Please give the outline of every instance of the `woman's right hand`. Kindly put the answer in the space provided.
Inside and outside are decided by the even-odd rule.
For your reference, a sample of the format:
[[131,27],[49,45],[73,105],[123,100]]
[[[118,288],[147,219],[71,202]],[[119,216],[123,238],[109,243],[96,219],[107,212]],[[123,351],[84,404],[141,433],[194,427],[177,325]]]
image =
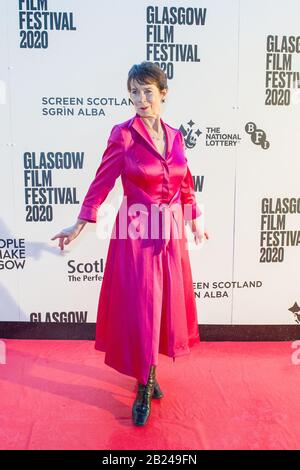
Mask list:
[[65,247],[63,246],[68,244],[78,236],[83,228],[85,226],[87,222],[83,220],[79,219],[78,219],[76,223],[73,225],[69,227],[63,229],[57,234],[50,239],[52,240],[59,239],[59,246],[62,251]]

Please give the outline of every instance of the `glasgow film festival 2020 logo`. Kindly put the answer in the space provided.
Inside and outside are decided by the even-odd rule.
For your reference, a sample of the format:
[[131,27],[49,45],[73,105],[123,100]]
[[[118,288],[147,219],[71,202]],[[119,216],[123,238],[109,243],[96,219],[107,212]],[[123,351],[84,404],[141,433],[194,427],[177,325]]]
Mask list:
[[292,55],[300,53],[300,36],[293,35],[289,36],[268,35],[266,42],[266,61],[265,84],[265,106],[289,106],[292,101],[292,96],[291,92],[296,93],[300,90],[300,72],[295,69],[295,65],[293,62],[294,56]]
[[263,197],[261,201],[260,228],[260,255],[259,259],[260,263],[271,263],[284,262],[285,248],[290,246],[290,249],[299,250],[300,242],[300,230],[292,228],[293,226],[289,227],[289,223],[295,223],[295,219],[299,217],[300,211],[300,198],[294,197]]
[[55,186],[53,176],[59,171],[65,171],[82,170],[84,161],[84,151],[76,151],[38,152],[33,151],[23,153],[24,179],[24,197],[26,216],[26,222],[48,222],[53,220],[53,206],[58,205],[78,205],[80,202],[77,196],[77,187],[73,186],[67,187],[65,185],[59,186]]
[[49,42],[49,31],[73,31],[77,29],[74,22],[73,12],[49,11],[48,0],[18,0],[19,14],[20,47],[22,49],[44,49],[48,48]]
[[[175,27],[180,27],[180,25],[195,26],[199,28],[206,26],[207,8],[167,6],[160,7],[149,5],[146,9],[146,60],[154,62],[162,68],[169,79],[174,78],[174,63],[181,62],[200,62],[198,45],[190,43],[178,43],[175,38]],[[195,30],[195,37],[197,37],[197,30]]]

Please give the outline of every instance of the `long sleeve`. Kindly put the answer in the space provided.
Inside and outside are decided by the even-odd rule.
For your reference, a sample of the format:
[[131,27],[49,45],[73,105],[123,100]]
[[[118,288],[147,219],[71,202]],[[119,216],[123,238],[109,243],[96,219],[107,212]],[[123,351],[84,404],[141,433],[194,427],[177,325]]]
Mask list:
[[[191,172],[187,165],[187,171],[185,176],[181,184],[181,202],[185,221],[186,220],[192,220],[200,216],[202,213],[200,209],[197,204],[194,188],[194,184]],[[184,138],[180,130],[181,140],[184,154],[187,162],[185,150]]]
[[111,190],[114,186],[116,180],[122,172],[124,160],[124,141],[122,132],[118,125],[115,125],[112,129],[108,141],[107,146],[102,156],[102,160],[97,170],[94,178],[84,198],[78,218],[95,223],[97,216],[97,211],[99,207],[104,201]]

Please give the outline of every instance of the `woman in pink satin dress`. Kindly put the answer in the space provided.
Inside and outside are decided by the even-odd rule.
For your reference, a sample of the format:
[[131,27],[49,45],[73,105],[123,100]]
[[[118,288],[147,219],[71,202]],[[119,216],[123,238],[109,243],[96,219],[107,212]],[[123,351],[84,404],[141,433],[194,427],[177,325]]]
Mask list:
[[116,217],[110,240],[98,305],[95,349],[105,352],[105,363],[119,372],[137,378],[137,393],[132,410],[133,424],[141,426],[146,423],[150,415],[152,398],[161,398],[163,394],[155,376],[159,353],[174,358],[189,353],[191,345],[200,342],[197,315],[185,227],[185,222],[190,224],[196,244],[208,238],[207,232],[202,232],[197,220],[201,212],[196,202],[192,175],[188,167],[183,136],[181,131],[167,124],[161,117],[161,104],[165,99],[168,89],[166,75],[160,67],[150,62],[142,62],[129,70],[127,85],[136,113],[128,120],[113,126],[99,167],[83,201],[76,223],[54,236],[52,240],[58,238],[60,249],[77,237],[87,222],[96,223],[98,209],[114,186],[116,180],[120,175],[124,191],[123,200]]

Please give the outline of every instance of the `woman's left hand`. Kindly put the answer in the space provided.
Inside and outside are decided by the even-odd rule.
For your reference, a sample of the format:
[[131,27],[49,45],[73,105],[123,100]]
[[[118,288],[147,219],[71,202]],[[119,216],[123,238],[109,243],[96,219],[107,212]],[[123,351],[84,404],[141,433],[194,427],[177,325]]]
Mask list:
[[202,230],[200,227],[200,225],[197,219],[192,219],[194,220],[189,220],[187,221],[194,236],[194,240],[197,246],[200,242],[201,243],[206,239],[208,240],[209,238],[208,233],[206,230]]

